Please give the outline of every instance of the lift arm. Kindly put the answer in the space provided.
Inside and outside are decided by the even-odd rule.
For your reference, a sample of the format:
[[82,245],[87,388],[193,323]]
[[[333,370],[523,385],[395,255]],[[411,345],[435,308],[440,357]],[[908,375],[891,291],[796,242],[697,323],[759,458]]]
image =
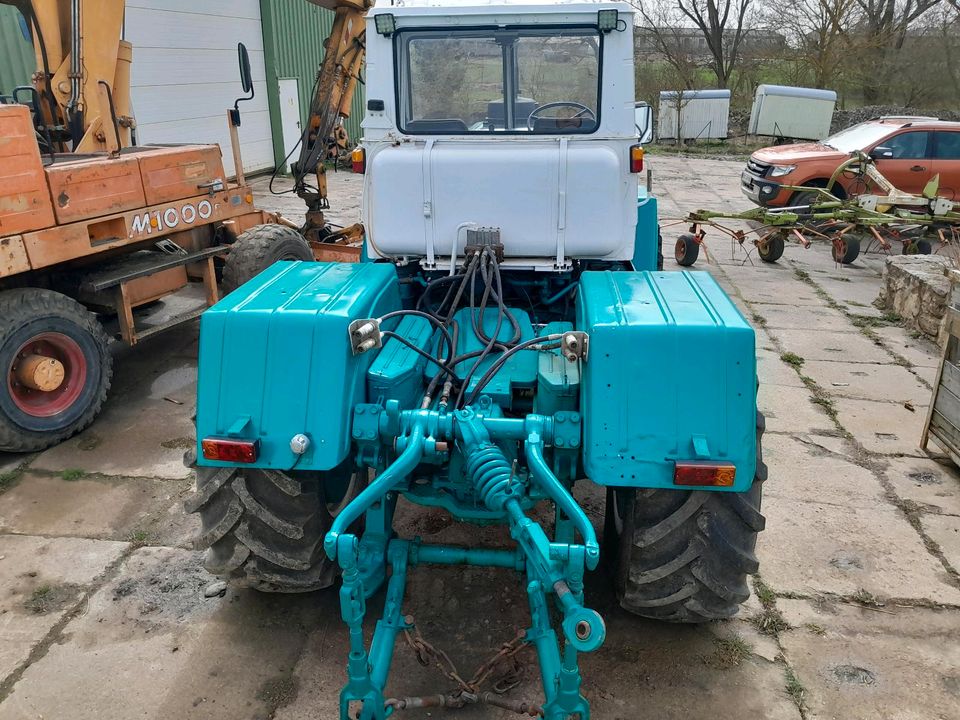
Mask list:
[[130,65],[132,57],[132,44],[121,39],[125,4],[124,0],[0,0],[0,4],[14,5],[22,12],[32,35],[38,71],[33,76],[32,103],[34,107],[36,127],[41,139],[52,152],[79,152],[114,151],[130,145],[134,123],[130,110]]
[[[365,35],[364,18],[374,0],[308,0],[313,4],[334,11],[335,17],[330,35],[325,42],[325,56],[319,69],[310,104],[310,110],[298,160],[292,167],[295,183],[295,190],[308,206],[304,233],[309,241],[330,241],[331,233],[324,218],[323,211],[329,208],[324,161],[338,156],[347,147],[349,140],[344,124],[350,113],[353,97],[365,57]],[[315,177],[316,185],[309,183]]]

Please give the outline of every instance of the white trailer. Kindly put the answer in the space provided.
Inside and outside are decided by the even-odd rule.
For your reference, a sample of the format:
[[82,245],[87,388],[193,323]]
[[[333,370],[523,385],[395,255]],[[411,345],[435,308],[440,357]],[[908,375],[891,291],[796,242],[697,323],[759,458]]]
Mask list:
[[729,109],[731,94],[730,90],[710,90],[661,91],[659,99],[657,134],[659,140],[670,139],[682,140],[703,139],[726,139],[728,132]]
[[811,140],[820,140],[830,135],[830,126],[837,98],[836,92],[830,90],[762,84],[757,87],[752,109],[748,133],[752,135],[760,135],[784,138]]

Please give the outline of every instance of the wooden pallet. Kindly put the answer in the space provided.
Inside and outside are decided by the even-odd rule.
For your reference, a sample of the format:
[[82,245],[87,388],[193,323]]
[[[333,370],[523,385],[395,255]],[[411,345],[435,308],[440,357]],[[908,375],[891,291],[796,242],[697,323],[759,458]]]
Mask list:
[[946,450],[955,464],[960,465],[960,310],[952,305],[947,307],[945,328],[946,337],[932,396],[920,443],[921,448],[926,450],[931,436]]

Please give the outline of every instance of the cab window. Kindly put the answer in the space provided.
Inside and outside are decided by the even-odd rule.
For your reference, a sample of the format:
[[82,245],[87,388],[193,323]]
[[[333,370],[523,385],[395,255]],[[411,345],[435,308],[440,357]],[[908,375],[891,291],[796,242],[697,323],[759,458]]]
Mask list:
[[921,159],[929,157],[927,152],[930,132],[914,131],[897,134],[881,142],[878,146],[890,149],[893,154],[892,159]]
[[542,133],[547,134],[593,133],[599,123],[600,63],[602,39],[595,28],[568,27],[551,29],[508,27],[488,30],[429,30],[401,31],[396,35],[398,115],[402,132],[414,134]]
[[948,160],[960,160],[960,131],[939,131],[934,133],[934,158]]

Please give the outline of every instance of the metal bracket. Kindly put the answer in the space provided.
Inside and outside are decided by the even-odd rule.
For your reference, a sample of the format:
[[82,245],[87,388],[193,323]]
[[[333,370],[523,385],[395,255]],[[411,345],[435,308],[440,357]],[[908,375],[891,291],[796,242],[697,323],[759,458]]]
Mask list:
[[561,350],[564,356],[568,361],[573,362],[580,360],[586,361],[588,353],[589,337],[587,333],[582,331],[568,331],[563,334],[561,340]]
[[380,328],[380,320],[375,318],[359,319],[350,323],[348,330],[351,350],[353,355],[358,355],[366,352],[371,349],[382,347],[382,334]]

